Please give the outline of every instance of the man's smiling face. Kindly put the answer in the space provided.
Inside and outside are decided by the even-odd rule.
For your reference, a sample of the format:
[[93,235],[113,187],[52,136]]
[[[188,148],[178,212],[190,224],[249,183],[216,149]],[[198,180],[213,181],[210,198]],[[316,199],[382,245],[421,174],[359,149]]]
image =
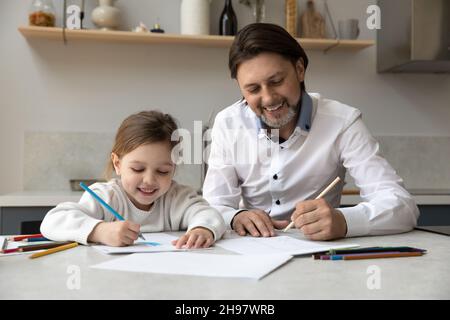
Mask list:
[[294,67],[291,61],[276,53],[261,53],[255,57],[245,61],[240,64],[237,71],[237,80],[243,96],[252,110],[265,123],[272,128],[280,129],[294,119],[298,113],[298,105],[301,95],[301,83],[304,79],[304,68],[300,59]]

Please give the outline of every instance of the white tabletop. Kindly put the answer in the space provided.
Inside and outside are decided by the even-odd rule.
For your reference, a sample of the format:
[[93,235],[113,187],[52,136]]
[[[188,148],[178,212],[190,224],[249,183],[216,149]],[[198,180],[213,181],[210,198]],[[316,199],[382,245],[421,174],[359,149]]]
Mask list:
[[[450,299],[450,237],[421,231],[414,231],[409,233],[389,236],[367,237],[343,239],[342,243],[349,242],[357,243],[363,246],[409,246],[427,249],[428,253],[420,257],[381,259],[349,261],[326,261],[314,260],[309,256],[297,257],[259,281],[238,279],[214,278],[207,277],[109,271],[89,268],[93,265],[116,257],[104,255],[89,247],[83,246],[32,260],[25,256],[0,257],[0,299],[171,299],[180,300],[189,299],[202,300],[217,299],[221,300],[236,299],[418,299]],[[80,289],[70,290],[67,285],[71,276],[71,265],[80,270]],[[367,283],[373,275],[371,267],[380,271],[380,289],[369,289]],[[217,247],[204,253],[218,253],[229,254],[226,250]]]

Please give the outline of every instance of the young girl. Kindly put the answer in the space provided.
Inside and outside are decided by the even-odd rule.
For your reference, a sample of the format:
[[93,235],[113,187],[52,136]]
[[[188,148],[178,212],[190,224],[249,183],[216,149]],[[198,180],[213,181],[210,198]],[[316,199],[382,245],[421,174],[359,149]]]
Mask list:
[[90,188],[120,214],[124,217],[125,221],[119,221],[86,191],[78,203],[64,202],[47,213],[41,225],[41,233],[50,240],[61,241],[73,240],[83,244],[90,242],[99,243],[111,246],[125,246],[133,244],[138,237],[139,232],[153,232],[187,230],[186,234],[172,243],[178,248],[184,247],[191,248],[209,247],[222,236],[226,227],[221,215],[190,187],[181,185],[172,180],[175,170],[175,165],[171,157],[171,150],[179,142],[170,140],[177,127],[174,119],[169,115],[154,111],[145,111],[130,116],[123,121],[117,133],[107,172],[109,178],[113,169],[119,178],[105,183],[95,183]]

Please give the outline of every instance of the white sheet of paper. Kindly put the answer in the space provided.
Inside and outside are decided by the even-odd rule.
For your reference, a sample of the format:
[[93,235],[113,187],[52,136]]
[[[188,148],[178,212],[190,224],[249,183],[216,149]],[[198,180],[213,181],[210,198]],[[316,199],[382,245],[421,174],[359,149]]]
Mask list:
[[[138,239],[134,245],[125,247],[114,247],[103,245],[94,245],[91,247],[103,253],[108,254],[138,253],[162,252],[177,251],[185,251],[185,249],[176,249],[171,243],[171,241],[177,239],[177,237],[164,233],[144,233],[143,235],[146,240]],[[159,245],[152,245],[148,243],[151,242],[159,243]]]
[[277,254],[300,255],[309,254],[326,251],[333,249],[349,248],[358,247],[358,244],[351,244],[347,243],[303,240],[298,239],[289,236],[281,235],[265,238],[261,237],[241,236],[229,235],[228,238],[223,239],[216,242],[216,246],[238,253],[246,255],[261,254]]
[[263,255],[254,255],[250,256],[240,255],[223,255],[179,252],[181,253],[172,253],[168,252],[151,255],[137,254],[128,255],[121,258],[115,259],[92,266],[92,268],[122,271],[188,275],[218,277],[224,277],[243,278],[260,279],[288,261],[293,257],[285,254]]

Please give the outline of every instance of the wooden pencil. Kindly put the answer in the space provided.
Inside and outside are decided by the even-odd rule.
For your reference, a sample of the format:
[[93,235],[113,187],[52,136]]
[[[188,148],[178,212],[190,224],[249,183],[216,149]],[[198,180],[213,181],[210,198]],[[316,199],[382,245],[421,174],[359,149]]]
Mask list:
[[13,241],[19,241],[30,238],[40,238],[44,236],[41,234],[33,234],[31,235],[23,235],[10,237],[8,240]]
[[49,249],[68,244],[73,242],[66,241],[68,242],[62,242],[50,243],[34,245],[20,246],[16,248],[10,249],[5,249],[1,251],[1,253],[6,254],[10,253],[25,252],[41,250],[45,249]]
[[78,244],[77,242],[73,242],[68,244],[59,246],[54,248],[48,249],[48,250],[36,253],[30,256],[29,258],[32,259],[40,257],[54,253],[72,248],[73,248],[79,245]]
[[6,238],[4,238],[4,242],[3,243],[1,251],[2,250],[3,251],[7,249],[8,243],[8,239]]
[[23,252],[39,250],[55,248],[56,247],[69,244],[73,242],[71,241],[67,241],[65,242],[58,242],[34,245],[21,246],[18,248],[22,249]]
[[388,258],[405,257],[418,256],[422,256],[424,252],[399,252],[395,253],[388,253],[372,254],[362,255],[364,254],[358,255],[343,255],[342,259],[345,260],[350,260],[369,259]]
[[[315,199],[316,200],[321,198],[327,194],[340,180],[340,177],[335,177],[337,178],[326,187]],[[294,225],[294,221],[292,221],[283,231],[285,232],[292,228]]]

